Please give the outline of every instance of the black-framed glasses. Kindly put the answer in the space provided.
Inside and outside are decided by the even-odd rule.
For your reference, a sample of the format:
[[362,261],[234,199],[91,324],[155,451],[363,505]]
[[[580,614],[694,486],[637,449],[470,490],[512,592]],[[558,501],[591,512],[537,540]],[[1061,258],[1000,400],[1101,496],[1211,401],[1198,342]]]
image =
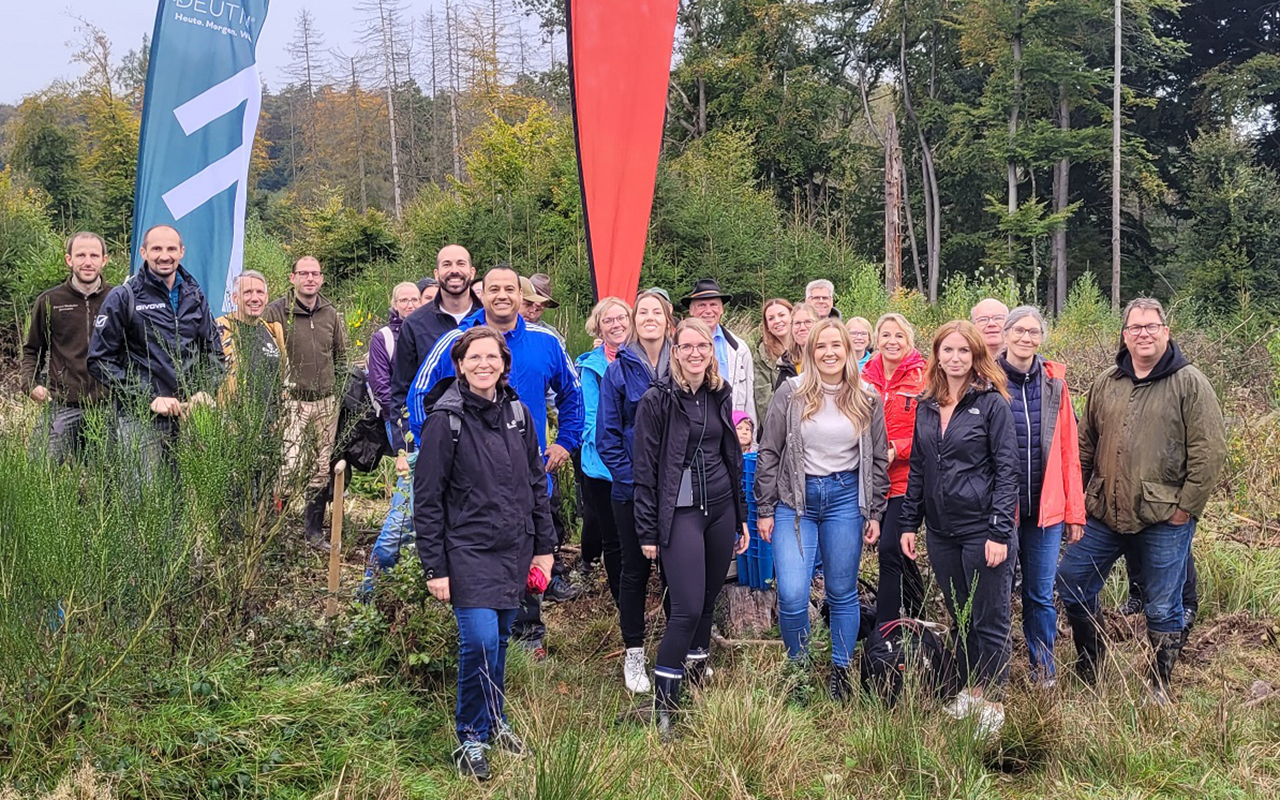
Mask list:
[[1131,337],[1136,337],[1143,333],[1153,336],[1165,327],[1164,323],[1157,323],[1153,322],[1142,325],[1129,325],[1124,328],[1124,332]]

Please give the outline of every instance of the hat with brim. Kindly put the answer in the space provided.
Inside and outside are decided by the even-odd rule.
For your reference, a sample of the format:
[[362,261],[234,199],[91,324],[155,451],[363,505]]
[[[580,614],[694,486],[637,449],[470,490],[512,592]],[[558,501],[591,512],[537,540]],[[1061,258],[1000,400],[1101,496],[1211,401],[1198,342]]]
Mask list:
[[535,273],[529,278],[530,282],[537,293],[544,299],[539,301],[546,304],[547,308],[555,308],[559,307],[559,303],[553,299],[551,285],[551,279],[549,275],[541,273]]
[[522,298],[524,301],[547,305],[548,307],[552,307],[550,299],[538,293],[530,279],[526,277],[519,277],[522,293]]
[[695,284],[693,291],[681,299],[682,308],[688,309],[693,301],[707,299],[719,299],[726,302],[732,299],[731,295],[724,293],[714,279],[700,279]]

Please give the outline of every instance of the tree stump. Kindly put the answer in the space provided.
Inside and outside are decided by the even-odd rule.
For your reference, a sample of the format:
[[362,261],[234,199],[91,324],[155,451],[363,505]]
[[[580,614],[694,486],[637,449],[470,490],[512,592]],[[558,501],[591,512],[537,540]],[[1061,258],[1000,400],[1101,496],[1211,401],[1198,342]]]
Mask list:
[[726,600],[727,610],[724,627],[727,637],[731,639],[749,639],[758,638],[774,626],[776,619],[776,591],[772,589],[753,589],[738,584],[725,587],[723,594]]

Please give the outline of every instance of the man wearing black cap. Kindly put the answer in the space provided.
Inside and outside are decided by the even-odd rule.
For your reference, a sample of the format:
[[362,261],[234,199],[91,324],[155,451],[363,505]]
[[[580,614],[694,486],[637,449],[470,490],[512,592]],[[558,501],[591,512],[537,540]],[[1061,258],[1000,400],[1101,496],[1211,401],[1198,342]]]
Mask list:
[[681,300],[682,305],[688,310],[690,315],[703,321],[712,330],[714,348],[721,377],[731,386],[733,394],[733,410],[745,413],[758,425],[757,415],[754,400],[754,371],[753,360],[749,347],[743,338],[735,335],[720,325],[724,310],[724,303],[732,296],[722,292],[717,282],[710,278],[698,280],[692,292]]

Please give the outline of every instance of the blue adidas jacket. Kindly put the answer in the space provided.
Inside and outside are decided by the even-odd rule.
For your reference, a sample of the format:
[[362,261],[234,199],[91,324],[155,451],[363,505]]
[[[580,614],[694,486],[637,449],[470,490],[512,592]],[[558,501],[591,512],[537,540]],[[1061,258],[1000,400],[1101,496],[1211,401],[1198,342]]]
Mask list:
[[[527,325],[522,317],[518,317],[516,328],[503,335],[512,355],[512,370],[508,382],[529,408],[531,420],[544,454],[547,446],[547,415],[545,399],[549,390],[554,393],[558,417],[557,444],[570,452],[579,446],[583,429],[583,399],[581,386],[573,362],[555,334],[546,329]],[[467,329],[485,324],[485,313],[482,309],[462,321],[459,327],[439,338],[420,367],[410,387],[406,403],[409,415],[409,426],[415,442],[419,441],[427,413],[424,402],[431,388],[441,379],[455,376],[454,364],[448,354],[452,346]]]

